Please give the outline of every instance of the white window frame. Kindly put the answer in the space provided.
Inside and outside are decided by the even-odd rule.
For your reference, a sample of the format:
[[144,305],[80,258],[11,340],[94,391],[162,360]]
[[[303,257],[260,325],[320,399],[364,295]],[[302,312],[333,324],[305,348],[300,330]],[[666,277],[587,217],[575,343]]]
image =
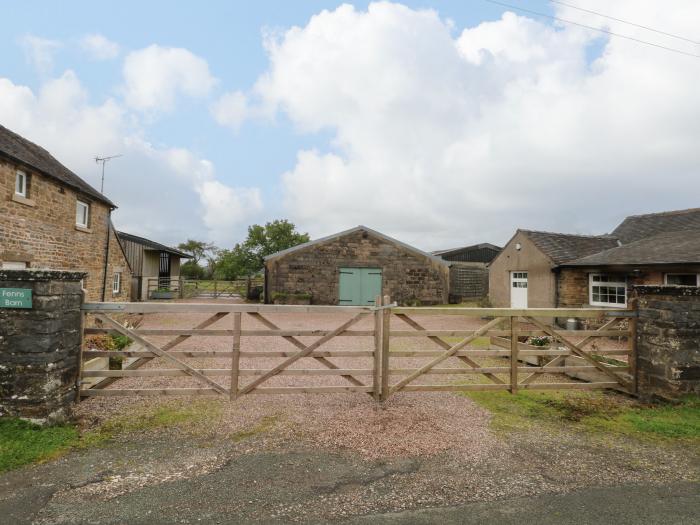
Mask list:
[[24,261],[4,261],[0,264],[0,268],[8,270],[20,270],[28,268],[28,263]]
[[27,173],[21,170],[16,170],[15,190],[15,194],[24,198],[28,198],[28,177]]
[[620,276],[624,280],[610,281],[595,281],[596,285],[600,286],[615,287],[623,287],[625,291],[624,294],[624,303],[612,303],[600,301],[594,301],[593,296],[594,276],[604,276],[615,277],[615,274],[611,274],[602,272],[589,273],[589,304],[593,306],[611,307],[620,308],[627,308],[627,278]]
[[[673,272],[669,273],[665,273],[664,276],[664,283],[665,285],[669,285],[668,280],[668,276],[673,275],[693,275],[693,273],[696,277],[696,282],[695,287],[700,287],[700,274],[695,274],[692,272]],[[692,287],[694,285],[670,285],[673,286],[688,286]]]
[[121,272],[114,272],[113,277],[113,287],[112,291],[114,295],[117,295],[121,293]]
[[[85,202],[78,200],[76,202],[76,226],[84,228],[88,228],[90,211],[90,204]],[[80,223],[79,215],[84,215],[84,223]],[[84,213],[80,214],[78,213],[84,209]]]
[[528,271],[511,271],[511,288],[528,288]]

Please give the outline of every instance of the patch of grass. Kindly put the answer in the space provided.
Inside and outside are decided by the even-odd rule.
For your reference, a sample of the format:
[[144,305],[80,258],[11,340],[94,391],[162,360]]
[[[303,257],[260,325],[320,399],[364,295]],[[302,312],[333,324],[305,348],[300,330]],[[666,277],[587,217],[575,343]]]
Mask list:
[[235,433],[232,436],[232,440],[237,443],[260,434],[267,432],[274,427],[278,420],[278,416],[264,416],[255,426],[249,429],[245,429]]
[[[222,404],[210,400],[185,404],[169,404],[147,409],[136,410],[107,420],[95,429],[87,431],[81,437],[77,426],[69,425],[43,427],[15,418],[0,418],[0,472],[20,467],[24,465],[53,459],[73,448],[81,448],[99,445],[126,433],[176,427],[195,428],[210,428],[211,421],[219,417],[222,410]],[[238,434],[237,441],[266,431],[274,425],[276,418],[265,418],[253,428]]]
[[685,397],[678,404],[646,405],[634,402],[615,394],[579,391],[571,392],[545,392],[525,391],[514,395],[504,392],[470,392],[465,394],[493,414],[492,424],[495,429],[506,431],[515,431],[538,424],[566,424],[576,429],[601,433],[610,433],[642,439],[683,441],[700,445],[700,398],[696,396]]
[[[488,349],[490,345],[490,337],[478,337],[469,343],[468,348]],[[441,337],[444,341],[452,345],[454,345],[464,340],[464,337],[452,337],[449,336],[445,337]]]
[[78,429],[73,426],[67,425],[44,427],[16,418],[1,418],[0,423],[0,472],[20,467],[26,464],[48,460],[57,457],[79,441]]
[[199,423],[203,424],[209,422],[220,415],[222,408],[220,403],[209,400],[208,401],[196,402],[185,405],[162,405],[151,409],[141,410],[136,410],[126,415],[122,415],[109,419],[96,428],[85,433],[82,437],[80,445],[85,446],[95,445],[114,438],[120,434],[166,428],[185,425],[193,426]]

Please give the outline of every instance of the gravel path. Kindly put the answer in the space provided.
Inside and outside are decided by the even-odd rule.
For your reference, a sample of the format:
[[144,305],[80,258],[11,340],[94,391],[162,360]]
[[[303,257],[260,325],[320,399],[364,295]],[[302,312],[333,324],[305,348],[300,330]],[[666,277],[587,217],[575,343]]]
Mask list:
[[[431,456],[447,450],[460,450],[476,459],[488,451],[492,443],[487,431],[488,414],[463,396],[434,392],[396,394],[385,404],[378,406],[369,395],[360,393],[326,394],[291,394],[247,395],[232,403],[224,403],[220,420],[212,423],[221,432],[238,432],[267,417],[278,421],[278,433],[287,436],[303,434],[304,438],[321,446],[342,447],[359,453],[368,458],[392,457],[406,455]],[[97,423],[112,415],[130,410],[133,406],[150,406],[162,403],[163,398],[90,398],[80,404],[79,413],[88,422]],[[332,330],[350,318],[350,314],[285,314],[266,314],[269,320],[285,330]],[[188,377],[136,377],[120,379],[108,388],[157,388],[202,387],[198,380]],[[212,314],[148,314],[139,328],[168,328],[196,326]],[[470,330],[483,325],[484,320],[457,316],[425,316],[412,317],[427,329]],[[269,379],[263,386],[348,386],[348,382],[340,376],[278,376]],[[196,336],[178,345],[177,350],[192,351],[218,350],[230,351],[231,337]],[[242,351],[299,350],[280,337],[242,337]],[[373,350],[373,337],[336,337],[321,347],[322,350]],[[483,375],[422,375],[413,384],[436,384],[463,381],[490,383]],[[438,346],[424,338],[408,337],[392,339],[392,350],[441,350]],[[328,359],[341,368],[372,369],[372,356],[362,357],[333,357]],[[241,369],[270,369],[285,358],[259,358],[241,357]],[[183,359],[195,368],[231,368],[230,358]],[[433,358],[394,358],[391,368],[419,368]],[[312,358],[304,358],[291,365],[290,369],[325,369],[324,365]],[[473,358],[483,366],[509,366],[506,358]],[[245,314],[241,323],[244,330],[265,329],[265,325]],[[148,369],[174,367],[166,358],[156,358],[141,368]],[[542,374],[538,382],[564,382],[573,381],[561,375]],[[213,329],[231,329],[233,316],[227,316],[208,328]],[[465,364],[454,357],[439,364],[440,368],[465,368]],[[353,325],[352,330],[372,330],[373,322],[371,316]],[[397,318],[392,318],[392,328],[410,330],[409,326]],[[216,376],[215,380],[227,388],[231,384],[228,376]],[[172,337],[151,337],[152,341],[160,346]],[[357,375],[365,385],[372,385],[371,375]],[[305,344],[311,344],[318,337],[298,337]],[[241,386],[251,381],[252,377],[240,377]],[[452,345],[460,338],[447,338]],[[398,381],[400,376],[392,376],[392,382]]]
[[[247,395],[233,402],[219,398],[89,398],[77,407],[87,429],[109,418],[150,411],[157,407],[199,407],[210,414],[206,420],[163,429],[126,433],[106,447],[75,452],[57,461],[0,477],[0,512],[10,508],[17,523],[170,523],[181,522],[252,523],[327,522],[356,516],[545,494],[562,494],[588,487],[616,486],[625,483],[665,484],[699,479],[698,451],[577,432],[568,425],[526,428],[504,435],[489,430],[489,414],[466,397],[450,393],[398,393],[381,405],[365,394]],[[286,329],[333,329],[349,317],[335,314],[297,316],[276,314],[269,319]],[[112,388],[152,388],[200,386],[190,378],[126,378],[114,383]],[[208,315],[157,315],[146,316],[142,328],[194,326]],[[433,329],[472,329],[484,322],[451,316],[441,318],[424,316],[419,322]],[[273,377],[269,385],[346,385],[342,378],[329,376]],[[179,345],[182,350],[230,350],[230,337],[197,337]],[[280,338],[247,337],[242,340],[242,350],[296,349]],[[328,349],[371,350],[372,338],[337,337],[326,345]],[[371,357],[331,359],[342,368],[371,368]],[[201,368],[229,368],[230,359],[191,359],[187,362]],[[270,368],[282,359],[245,358],[241,368]],[[398,342],[400,348],[433,349],[425,339],[407,338]],[[422,379],[431,383],[464,380],[464,375],[433,375]],[[426,358],[400,359],[400,368],[424,365]],[[324,368],[312,359],[305,359],[294,368]],[[144,368],[171,368],[160,358],[146,364]],[[261,328],[255,319],[244,317],[244,329]],[[506,366],[507,360],[476,360],[490,366]],[[232,321],[226,317],[211,328],[229,328]],[[464,367],[452,358],[439,366]],[[371,319],[353,328],[371,329]],[[165,342],[169,338],[154,338],[154,342]],[[301,338],[308,344],[317,338]],[[228,378],[218,377],[226,387]]]

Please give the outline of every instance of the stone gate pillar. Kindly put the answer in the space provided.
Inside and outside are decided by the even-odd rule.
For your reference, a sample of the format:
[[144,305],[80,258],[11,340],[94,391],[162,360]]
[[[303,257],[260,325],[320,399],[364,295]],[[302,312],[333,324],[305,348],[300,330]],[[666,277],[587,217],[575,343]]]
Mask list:
[[18,416],[41,424],[65,421],[71,416],[71,407],[76,398],[76,386],[79,368],[81,337],[81,306],[83,299],[81,280],[85,277],[85,273],[44,270],[0,270],[0,416]]
[[637,334],[637,345],[638,387],[640,396],[649,397],[656,395],[673,397],[688,393],[700,393],[700,288],[677,286],[646,286],[633,286],[633,294],[638,298],[639,316]]

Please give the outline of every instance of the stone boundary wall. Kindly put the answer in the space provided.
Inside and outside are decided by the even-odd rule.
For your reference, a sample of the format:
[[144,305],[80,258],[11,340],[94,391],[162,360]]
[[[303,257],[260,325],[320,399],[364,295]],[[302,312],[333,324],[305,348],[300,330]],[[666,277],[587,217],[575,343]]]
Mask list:
[[61,422],[70,418],[72,405],[76,398],[76,388],[79,371],[81,336],[81,308],[83,293],[80,282],[85,273],[45,270],[0,270],[0,288],[13,288],[28,289],[32,291],[32,307],[26,309],[0,308],[0,416],[18,416],[41,424]]
[[676,396],[688,393],[700,393],[700,288],[676,286],[646,286],[633,286],[632,291],[639,310],[637,347],[638,389],[641,396],[648,397],[657,394],[663,396]]

